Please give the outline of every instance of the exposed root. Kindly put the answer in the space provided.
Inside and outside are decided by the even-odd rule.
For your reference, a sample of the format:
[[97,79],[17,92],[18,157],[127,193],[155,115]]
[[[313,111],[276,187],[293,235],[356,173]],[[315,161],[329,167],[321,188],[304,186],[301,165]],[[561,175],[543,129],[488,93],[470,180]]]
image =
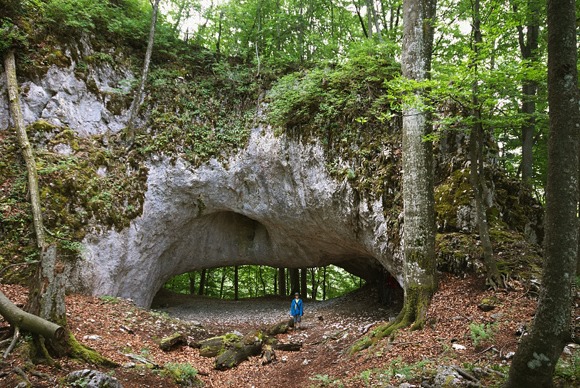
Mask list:
[[3,358],[6,359],[10,354],[11,353],[20,337],[20,330],[18,326],[15,326],[13,337],[10,343],[10,344],[4,353]]

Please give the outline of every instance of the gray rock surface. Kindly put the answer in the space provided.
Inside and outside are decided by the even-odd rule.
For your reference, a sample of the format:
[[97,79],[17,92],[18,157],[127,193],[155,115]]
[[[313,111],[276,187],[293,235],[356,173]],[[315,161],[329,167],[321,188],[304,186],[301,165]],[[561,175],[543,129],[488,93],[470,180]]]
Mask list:
[[[129,83],[134,77],[129,71],[121,69],[114,69],[109,65],[88,68],[84,80],[78,77],[76,64],[65,69],[52,66],[40,80],[27,80],[21,84],[21,102],[25,124],[29,125],[41,119],[55,125],[69,127],[81,135],[87,135],[103,133],[116,133],[124,127],[128,117],[127,109],[121,108],[121,112],[112,112],[108,109],[114,105],[110,101],[122,99],[122,94],[127,92]],[[4,130],[11,125],[8,100],[4,97],[0,99],[0,130]],[[5,78],[3,75],[0,79],[0,93],[6,97],[6,85]]]
[[277,138],[269,128],[258,128],[253,131],[248,147],[224,161],[212,160],[196,169],[181,159],[174,162],[164,159],[151,160],[142,216],[134,220],[126,230],[89,235],[84,242],[86,249],[82,263],[77,269],[74,286],[96,295],[113,295],[133,299],[137,305],[149,306],[155,294],[165,282],[175,275],[190,271],[223,266],[254,264],[296,268],[337,264],[370,280],[379,275],[381,264],[397,277],[401,270],[398,247],[388,240],[385,220],[380,203],[355,202],[353,193],[348,183],[335,181],[326,171],[322,148],[317,144],[303,145],[281,136]]
[[105,373],[95,370],[84,369],[71,372],[67,377],[67,382],[73,387],[100,388],[123,388],[122,384],[115,378]]

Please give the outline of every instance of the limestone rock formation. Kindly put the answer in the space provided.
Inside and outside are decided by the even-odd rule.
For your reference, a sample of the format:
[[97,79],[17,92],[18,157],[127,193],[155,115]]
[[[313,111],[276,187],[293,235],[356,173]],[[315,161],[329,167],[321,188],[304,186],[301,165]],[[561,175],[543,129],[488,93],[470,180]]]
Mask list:
[[[107,132],[116,133],[124,127],[127,120],[127,109],[123,107],[122,96],[128,90],[127,81],[134,77],[128,70],[114,69],[109,65],[89,68],[83,79],[77,76],[76,67],[62,68],[52,65],[43,78],[35,81],[29,79],[21,84],[22,95],[21,100],[25,122],[28,125],[42,119],[56,126],[66,126],[71,128],[81,135],[88,135]],[[0,101],[0,130],[6,129],[10,124],[10,118],[8,101],[4,97]],[[2,96],[6,96],[6,87],[3,77],[0,81],[0,91]]]
[[314,144],[306,146],[281,136],[277,138],[269,128],[257,128],[252,134],[248,147],[224,161],[215,160],[196,168],[181,160],[171,162],[165,159],[151,160],[142,216],[134,220],[128,229],[90,236],[85,239],[86,250],[82,265],[78,266],[77,283],[93,293],[115,295],[132,299],[139,305],[148,306],[159,288],[174,275],[189,271],[229,265],[260,264],[281,267],[302,267],[319,266],[335,263],[372,281],[379,273],[380,263],[395,275],[399,274],[400,261],[397,255],[398,247],[388,240],[383,212],[380,203],[355,202],[351,188],[346,182],[338,182],[328,175],[321,146]]
[[[356,192],[347,177],[339,178],[329,175],[327,157],[321,144],[315,139],[304,142],[277,134],[266,125],[257,125],[245,147],[228,156],[195,166],[182,159],[153,156],[148,160],[147,188],[141,214],[122,230],[95,228],[85,236],[82,257],[74,263],[69,285],[73,289],[95,295],[111,295],[133,299],[139,306],[149,306],[155,294],[172,276],[189,271],[231,265],[256,264],[293,268],[336,264],[370,281],[382,278],[385,269],[401,283],[400,220],[396,205],[387,210],[384,204],[400,201],[396,188],[391,188],[378,199]],[[57,126],[63,125],[72,129],[80,136],[117,133],[123,128],[128,104],[122,98],[124,81],[132,77],[130,72],[105,65],[88,68],[81,76],[74,64],[67,68],[51,67],[41,79],[24,81],[21,88],[26,121],[30,124],[42,119]],[[439,240],[439,256],[454,265],[440,268],[473,268],[478,256],[476,239],[471,233],[473,222],[471,196],[465,171],[465,160],[459,151],[463,140],[455,139],[450,143],[441,142],[437,170],[438,232],[447,235]],[[490,190],[490,204],[494,207],[492,220],[505,228],[518,228],[531,236],[539,223],[524,215],[527,208],[517,185],[504,185]],[[7,102],[3,97],[0,101],[0,131],[8,127]],[[75,151],[65,143],[53,145],[55,153],[69,154]],[[400,153],[390,152],[396,165]],[[99,168],[98,176],[107,173]]]

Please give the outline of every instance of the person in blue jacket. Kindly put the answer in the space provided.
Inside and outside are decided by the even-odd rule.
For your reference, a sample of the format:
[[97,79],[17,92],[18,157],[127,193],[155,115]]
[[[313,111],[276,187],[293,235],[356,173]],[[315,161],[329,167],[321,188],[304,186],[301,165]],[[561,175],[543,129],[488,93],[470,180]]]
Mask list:
[[301,318],[303,315],[303,302],[298,292],[296,292],[294,298],[291,303],[290,314],[293,318],[294,322],[294,326],[295,330],[300,328]]

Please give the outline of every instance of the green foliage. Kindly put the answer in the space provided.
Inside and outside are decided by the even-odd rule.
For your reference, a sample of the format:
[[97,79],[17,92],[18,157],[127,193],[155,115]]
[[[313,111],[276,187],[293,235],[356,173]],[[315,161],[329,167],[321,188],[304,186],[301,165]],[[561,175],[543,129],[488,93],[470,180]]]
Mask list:
[[494,335],[497,328],[495,324],[483,324],[469,323],[470,335],[474,345],[477,349],[484,342],[486,342],[492,339]]
[[562,355],[559,359],[555,369],[554,375],[555,379],[561,379],[567,382],[567,385],[574,386],[580,381],[580,351],[576,347],[573,351],[572,355]]
[[315,382],[317,387],[339,387],[343,386],[340,381],[340,380],[332,377],[326,374],[322,375],[318,374],[310,378],[311,381]]
[[120,301],[118,297],[111,296],[107,295],[104,295],[99,297],[100,300],[106,303],[113,304],[118,304]]
[[202,382],[197,378],[198,371],[191,364],[183,363],[166,363],[163,368],[162,374],[172,377],[174,381],[178,384],[188,386],[190,387],[195,386],[203,386]]
[[146,154],[153,153],[180,156],[194,164],[198,164],[212,157],[220,157],[244,146],[249,138],[250,128],[254,120],[254,111],[257,86],[247,68],[238,66],[231,66],[226,63],[218,63],[208,69],[211,73],[193,80],[191,73],[184,69],[156,69],[151,72],[150,82],[152,90],[148,103],[151,107],[150,126],[152,133],[143,134],[138,140],[144,147],[140,150]]
[[81,33],[88,32],[103,24],[107,16],[107,7],[106,2],[102,1],[84,0],[49,0],[45,7],[45,15],[47,23],[51,29],[55,29],[57,33],[70,36]]

